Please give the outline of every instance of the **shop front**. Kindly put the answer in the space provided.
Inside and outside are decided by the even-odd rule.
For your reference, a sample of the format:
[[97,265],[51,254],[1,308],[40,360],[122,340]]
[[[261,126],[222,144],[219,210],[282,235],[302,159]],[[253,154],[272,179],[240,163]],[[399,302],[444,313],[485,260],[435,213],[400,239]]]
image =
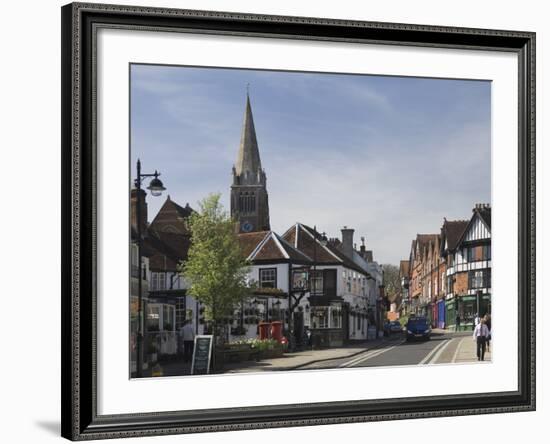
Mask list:
[[444,329],[447,327],[446,310],[446,305],[444,300],[442,299],[441,299],[436,302],[435,306],[436,310],[436,327],[440,329]]
[[487,293],[488,294],[481,294],[479,297],[479,302],[480,308],[479,310],[480,316],[484,316],[487,314],[491,314],[491,294]]
[[447,328],[452,328],[456,331],[459,331],[459,326],[456,325],[456,315],[457,311],[456,308],[457,304],[456,299],[454,297],[445,301],[444,300],[445,317],[447,321],[446,324]]
[[311,323],[312,347],[315,349],[334,347],[340,347],[344,345],[345,336],[344,334],[343,309],[342,302],[332,302],[327,305],[319,305],[311,307]]
[[419,316],[426,317],[427,321],[431,324],[432,317],[431,304],[427,303],[425,303],[420,305],[419,312]]
[[472,295],[457,296],[458,305],[457,303],[457,310],[461,320],[461,330],[473,330],[475,322],[475,318],[477,311],[477,297]]

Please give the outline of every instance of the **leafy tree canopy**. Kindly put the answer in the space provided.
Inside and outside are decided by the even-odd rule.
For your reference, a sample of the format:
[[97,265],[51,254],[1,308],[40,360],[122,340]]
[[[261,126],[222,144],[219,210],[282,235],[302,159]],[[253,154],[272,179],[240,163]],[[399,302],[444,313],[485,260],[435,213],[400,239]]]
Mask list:
[[187,260],[180,265],[180,270],[184,277],[190,284],[189,293],[206,306],[205,317],[216,322],[225,316],[232,315],[235,306],[250,294],[250,288],[247,282],[247,274],[249,270],[249,264],[243,256],[236,236],[234,222],[220,204],[220,194],[211,194],[199,202],[199,211],[190,216],[189,225],[192,241]]
[[383,264],[382,266],[384,274],[384,280],[385,292],[388,298],[391,302],[395,301],[399,296],[401,292],[401,285],[399,273],[399,269],[396,265],[390,264]]

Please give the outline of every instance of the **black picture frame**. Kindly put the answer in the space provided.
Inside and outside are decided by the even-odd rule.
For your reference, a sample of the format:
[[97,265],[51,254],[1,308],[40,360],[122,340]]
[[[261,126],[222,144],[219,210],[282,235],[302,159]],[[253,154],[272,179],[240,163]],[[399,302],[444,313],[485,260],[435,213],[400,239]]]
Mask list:
[[[314,18],[273,16],[96,4],[73,3],[62,7],[62,129],[62,436],[71,440],[111,438],[340,423],[525,411],[535,410],[535,33],[529,32],[461,28]],[[100,26],[133,29],[163,30],[298,39],[514,52],[517,56],[519,68],[519,132],[518,147],[519,169],[518,196],[519,200],[518,315],[518,391],[509,392],[338,402],[127,414],[101,416],[97,414],[96,347],[96,203],[95,88],[94,84],[95,30]]]

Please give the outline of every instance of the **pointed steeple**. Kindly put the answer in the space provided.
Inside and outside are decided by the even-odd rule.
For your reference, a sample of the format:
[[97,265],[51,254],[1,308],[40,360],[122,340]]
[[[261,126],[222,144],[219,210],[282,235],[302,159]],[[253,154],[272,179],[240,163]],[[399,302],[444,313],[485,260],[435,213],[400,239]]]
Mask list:
[[231,216],[235,219],[237,232],[265,231],[270,229],[268,196],[266,184],[266,174],[262,168],[250,102],[247,86],[246,104],[240,144],[236,163],[232,169],[233,182],[231,186]]
[[242,130],[241,139],[237,160],[235,166],[235,172],[237,176],[241,176],[241,178],[244,182],[248,182],[247,178],[251,179],[255,177],[256,181],[262,169],[256,135],[251,107],[248,93],[247,91],[246,105]]

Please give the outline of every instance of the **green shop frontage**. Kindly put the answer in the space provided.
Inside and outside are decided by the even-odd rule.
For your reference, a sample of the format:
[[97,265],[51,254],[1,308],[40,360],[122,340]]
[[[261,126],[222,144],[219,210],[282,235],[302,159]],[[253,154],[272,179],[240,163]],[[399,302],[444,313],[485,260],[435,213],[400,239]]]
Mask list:
[[[459,295],[447,300],[445,303],[446,307],[446,315],[447,327],[459,331],[473,330],[474,327],[475,317],[478,312],[481,317],[491,312],[491,294],[489,293],[484,294],[479,293],[475,295]],[[459,320],[460,323],[457,327],[457,322]]]

